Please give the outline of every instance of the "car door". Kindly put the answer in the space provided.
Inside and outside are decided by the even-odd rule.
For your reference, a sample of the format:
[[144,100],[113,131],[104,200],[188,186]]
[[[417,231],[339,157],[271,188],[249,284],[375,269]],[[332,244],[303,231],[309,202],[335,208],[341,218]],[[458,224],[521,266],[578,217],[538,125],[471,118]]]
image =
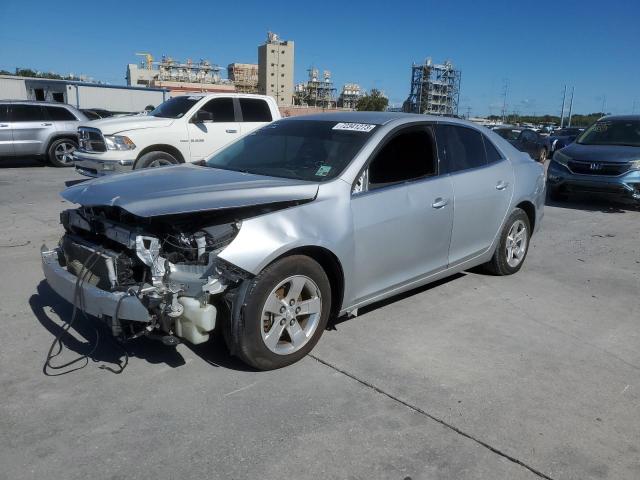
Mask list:
[[383,142],[363,171],[354,188],[351,200],[355,251],[353,292],[357,302],[373,298],[432,273],[446,268],[453,217],[453,189],[448,175],[440,176],[437,170],[437,154],[431,129],[426,126],[413,126],[403,128],[395,132]]
[[63,107],[55,106],[43,106],[50,120],[52,121],[57,132],[76,132],[79,121],[71,111]]
[[0,156],[10,156],[14,155],[14,151],[12,131],[12,126],[9,120],[9,113],[8,104],[0,104]]
[[500,229],[510,204],[513,192],[514,176],[512,165],[491,142],[488,138],[475,128],[458,125],[441,124],[436,128],[436,135],[441,165],[449,173],[453,188],[454,214],[452,234],[449,252],[449,264],[454,265],[477,256],[489,248]]
[[238,99],[241,115],[240,129],[242,136],[265,125],[273,120],[271,110],[266,100],[259,98],[241,98]]
[[10,119],[12,124],[14,149],[16,155],[36,155],[45,153],[48,140],[55,131],[55,127],[52,121],[49,120],[43,107],[37,104],[12,104],[10,107]]
[[233,98],[227,97],[220,97],[214,98],[205,103],[198,111],[202,111],[211,114],[211,120],[203,121],[199,121],[197,117],[197,112],[192,116],[187,125],[192,162],[206,158],[215,151],[231,142],[240,136],[239,123],[236,119],[234,103]]

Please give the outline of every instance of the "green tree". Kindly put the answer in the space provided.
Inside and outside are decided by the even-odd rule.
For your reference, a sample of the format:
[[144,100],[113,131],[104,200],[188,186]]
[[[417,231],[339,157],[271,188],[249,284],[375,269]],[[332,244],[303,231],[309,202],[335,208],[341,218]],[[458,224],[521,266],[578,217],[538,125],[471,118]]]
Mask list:
[[376,89],[372,89],[370,92],[359,99],[356,105],[356,110],[361,111],[386,111],[388,104],[388,98],[383,95],[380,91]]

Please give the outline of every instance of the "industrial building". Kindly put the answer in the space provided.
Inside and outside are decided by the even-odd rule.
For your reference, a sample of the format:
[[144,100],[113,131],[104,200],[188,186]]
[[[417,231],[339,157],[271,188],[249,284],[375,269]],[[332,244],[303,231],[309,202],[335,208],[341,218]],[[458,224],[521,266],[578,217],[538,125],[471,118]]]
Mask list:
[[258,82],[259,78],[258,74],[259,64],[235,63],[230,63],[227,68],[228,78],[234,85],[237,92],[244,93],[258,93]]
[[338,98],[337,105],[338,107],[350,109],[355,109],[358,101],[362,97],[363,93],[361,87],[355,83],[348,83],[344,85],[342,90]]
[[235,91],[235,87],[230,81],[222,79],[220,74],[221,68],[207,60],[201,60],[195,63],[189,58],[185,63],[163,55],[160,61],[155,61],[153,56],[148,53],[138,53],[137,55],[144,57],[143,61],[138,64],[128,64],[126,75],[127,86],[141,86],[167,89],[174,93],[219,92],[226,93]]
[[24,77],[8,75],[0,75],[0,95],[1,99],[47,101],[67,103],[81,109],[105,109],[117,113],[128,113],[141,112],[148,106],[156,106],[169,98],[169,92],[164,89],[118,86],[100,84],[77,81]]
[[412,69],[410,93],[402,108],[406,112],[424,114],[452,116],[458,114],[458,107],[461,76],[461,72],[455,69],[450,60],[442,64],[433,64],[430,57],[422,64],[413,64]]
[[308,71],[308,78],[307,82],[297,84],[295,88],[294,101],[295,105],[314,107],[331,108],[336,108],[336,103],[335,96],[336,90],[333,85],[330,71],[324,70],[321,77],[319,68],[311,67]]
[[258,47],[258,90],[260,94],[272,96],[276,101],[279,106],[287,106],[291,105],[293,101],[294,50],[294,42],[282,40],[274,32],[268,32],[266,42]]

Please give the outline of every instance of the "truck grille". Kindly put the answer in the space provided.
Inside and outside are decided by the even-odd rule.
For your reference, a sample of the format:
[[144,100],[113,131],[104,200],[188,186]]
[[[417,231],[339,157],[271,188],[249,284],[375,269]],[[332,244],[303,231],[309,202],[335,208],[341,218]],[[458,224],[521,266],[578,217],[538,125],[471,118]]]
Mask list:
[[100,130],[94,128],[84,127],[79,127],[78,131],[79,145],[80,149],[87,152],[106,152],[106,147],[104,138]]
[[589,175],[612,176],[618,176],[627,172],[630,167],[629,163],[592,162],[573,161],[568,161],[568,166],[571,171],[576,174]]

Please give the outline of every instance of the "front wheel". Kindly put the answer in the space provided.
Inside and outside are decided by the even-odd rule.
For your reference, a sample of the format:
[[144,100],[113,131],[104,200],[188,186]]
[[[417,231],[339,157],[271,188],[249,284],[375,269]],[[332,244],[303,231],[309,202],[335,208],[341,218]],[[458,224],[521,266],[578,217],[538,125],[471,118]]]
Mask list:
[[134,169],[153,168],[167,166],[177,164],[178,160],[172,155],[166,152],[160,151],[154,151],[145,154],[139,158],[135,164]]
[[530,223],[527,215],[522,209],[516,208],[509,217],[503,228],[498,245],[491,261],[484,265],[488,271],[496,275],[510,275],[515,273],[520,270],[528,252],[530,236],[531,236]]
[[77,142],[74,140],[66,138],[58,139],[52,142],[48,150],[48,158],[51,164],[56,167],[69,167],[73,165],[73,152],[78,148]]
[[296,362],[308,354],[318,341],[326,326],[331,308],[331,290],[328,278],[322,267],[311,258],[301,255],[293,255],[276,261],[251,280],[246,292],[242,316],[237,327],[235,337],[237,355],[246,363],[261,370],[269,370],[283,367]]

